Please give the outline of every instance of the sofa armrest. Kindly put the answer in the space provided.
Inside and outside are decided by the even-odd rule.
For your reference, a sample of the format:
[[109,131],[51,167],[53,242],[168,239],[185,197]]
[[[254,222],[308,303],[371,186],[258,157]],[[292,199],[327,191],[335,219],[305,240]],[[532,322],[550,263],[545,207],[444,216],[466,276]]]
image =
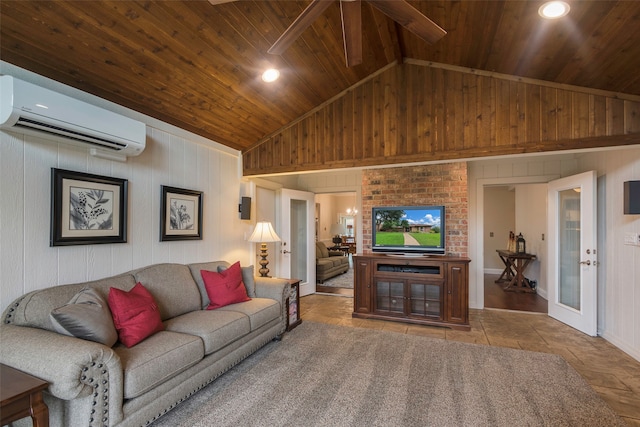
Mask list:
[[266,277],[255,277],[256,292],[256,296],[262,298],[269,298],[285,303],[290,291],[289,281],[287,279]]
[[[108,409],[109,426],[115,424],[122,420],[123,388],[123,370],[119,356],[110,348],[101,344],[64,335],[42,329],[4,324],[0,326],[0,339],[2,343],[0,350],[0,362],[49,382],[48,392],[59,399],[68,400],[93,394],[94,399],[100,407],[100,413]],[[92,408],[87,407],[87,421],[88,422]]]
[[281,307],[282,329],[280,333],[284,333],[285,332],[288,313],[287,300],[290,294],[290,287],[288,279],[264,277],[255,277],[256,292],[256,296],[260,298],[269,298],[280,302]]

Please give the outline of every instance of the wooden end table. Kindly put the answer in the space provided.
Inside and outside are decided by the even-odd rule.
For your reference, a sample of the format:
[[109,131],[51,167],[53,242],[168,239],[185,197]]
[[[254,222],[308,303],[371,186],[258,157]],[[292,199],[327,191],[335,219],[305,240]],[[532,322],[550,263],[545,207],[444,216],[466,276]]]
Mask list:
[[301,280],[297,279],[289,279],[290,291],[289,297],[287,299],[287,326],[286,330],[290,331],[301,323],[302,321],[300,317],[300,292],[299,287]]
[[23,372],[3,364],[0,364],[0,425],[3,426],[14,421],[31,416],[34,427],[49,427],[49,422],[48,409],[43,399],[42,391],[48,387],[47,382],[27,374]]

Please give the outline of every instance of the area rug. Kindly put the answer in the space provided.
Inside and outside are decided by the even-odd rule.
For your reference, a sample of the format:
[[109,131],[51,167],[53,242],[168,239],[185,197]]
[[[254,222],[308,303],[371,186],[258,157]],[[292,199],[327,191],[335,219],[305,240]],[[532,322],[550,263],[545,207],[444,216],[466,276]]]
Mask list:
[[323,286],[354,289],[354,277],[353,268],[350,268],[344,273],[334,277],[325,281],[321,285]]
[[357,328],[336,326],[303,321],[301,325],[285,335],[281,342],[272,342],[154,423],[153,427],[267,426],[537,426],[625,426],[623,422],[562,357],[555,355],[449,341],[431,338]]

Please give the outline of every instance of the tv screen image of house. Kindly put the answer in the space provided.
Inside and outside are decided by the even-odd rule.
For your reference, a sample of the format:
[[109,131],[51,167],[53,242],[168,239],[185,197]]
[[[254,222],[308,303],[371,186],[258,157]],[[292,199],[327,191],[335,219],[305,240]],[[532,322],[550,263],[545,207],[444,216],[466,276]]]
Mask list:
[[403,207],[381,207],[373,208],[372,216],[373,220],[372,249],[375,252],[420,253],[445,254],[445,206],[405,206]]

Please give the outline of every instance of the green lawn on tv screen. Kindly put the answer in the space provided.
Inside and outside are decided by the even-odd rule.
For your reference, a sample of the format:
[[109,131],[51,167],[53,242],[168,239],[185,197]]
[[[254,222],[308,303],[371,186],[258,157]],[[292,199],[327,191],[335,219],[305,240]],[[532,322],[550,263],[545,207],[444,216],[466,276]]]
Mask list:
[[[376,245],[395,246],[401,246],[405,244],[404,239],[404,233],[398,232],[376,232]],[[440,243],[440,233],[408,233],[419,242],[420,245],[427,246],[438,246]]]

